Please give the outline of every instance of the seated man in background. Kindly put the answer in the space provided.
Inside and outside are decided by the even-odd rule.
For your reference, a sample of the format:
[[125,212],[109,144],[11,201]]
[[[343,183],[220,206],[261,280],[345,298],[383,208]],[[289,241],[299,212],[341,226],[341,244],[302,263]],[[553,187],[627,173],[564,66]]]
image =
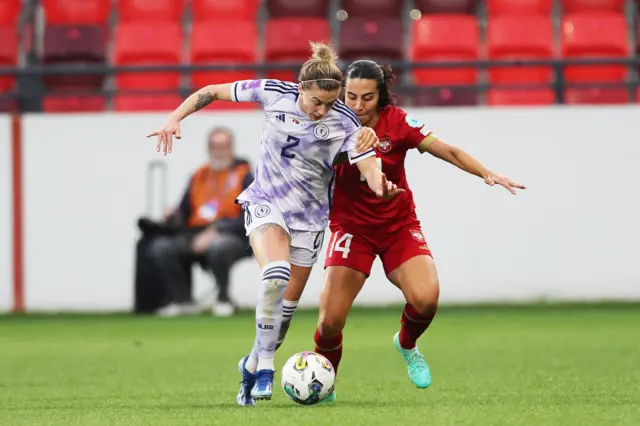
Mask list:
[[252,183],[253,179],[248,162],[234,157],[233,142],[233,134],[229,129],[218,127],[209,134],[208,145],[209,162],[198,169],[192,176],[182,199],[176,210],[167,215],[167,221],[182,223],[186,230],[174,235],[156,237],[149,247],[149,254],[161,277],[161,283],[168,297],[167,304],[156,312],[163,316],[173,316],[191,313],[198,309],[191,304],[190,286],[182,266],[185,260],[199,263],[214,274],[219,293],[211,311],[216,315],[227,316],[234,314],[234,306],[231,302],[228,291],[230,270],[235,262],[249,254],[249,243],[245,233],[243,212],[241,206],[235,203],[236,197]]

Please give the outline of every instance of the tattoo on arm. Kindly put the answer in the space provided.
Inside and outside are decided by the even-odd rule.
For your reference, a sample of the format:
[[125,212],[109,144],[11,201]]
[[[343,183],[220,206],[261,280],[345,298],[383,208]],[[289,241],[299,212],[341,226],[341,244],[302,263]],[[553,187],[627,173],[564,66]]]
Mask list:
[[205,107],[211,103],[212,103],[214,99],[212,94],[208,92],[202,94],[198,94],[198,99],[195,106],[195,110],[197,111]]

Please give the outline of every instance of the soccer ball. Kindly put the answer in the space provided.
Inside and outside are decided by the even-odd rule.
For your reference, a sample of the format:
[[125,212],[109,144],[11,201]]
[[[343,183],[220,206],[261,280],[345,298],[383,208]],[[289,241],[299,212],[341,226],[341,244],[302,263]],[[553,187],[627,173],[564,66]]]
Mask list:
[[302,405],[313,405],[318,403],[325,399],[334,389],[335,371],[330,362],[322,355],[312,352],[300,352],[288,359],[282,370],[282,376],[281,383],[286,394],[295,402]]

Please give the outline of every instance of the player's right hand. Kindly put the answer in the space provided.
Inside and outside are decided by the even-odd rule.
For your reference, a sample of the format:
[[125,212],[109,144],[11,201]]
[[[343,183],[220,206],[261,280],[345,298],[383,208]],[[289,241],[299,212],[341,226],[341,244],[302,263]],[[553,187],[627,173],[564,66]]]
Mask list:
[[167,120],[165,124],[158,130],[147,135],[147,138],[157,136],[157,153],[162,151],[165,155],[172,152],[173,136],[175,135],[176,139],[181,139],[180,121],[170,116]]
[[382,184],[380,190],[381,191],[376,192],[378,196],[384,200],[389,200],[393,198],[401,193],[405,192],[405,190],[397,187],[397,185],[387,180],[386,176],[383,172],[381,175]]

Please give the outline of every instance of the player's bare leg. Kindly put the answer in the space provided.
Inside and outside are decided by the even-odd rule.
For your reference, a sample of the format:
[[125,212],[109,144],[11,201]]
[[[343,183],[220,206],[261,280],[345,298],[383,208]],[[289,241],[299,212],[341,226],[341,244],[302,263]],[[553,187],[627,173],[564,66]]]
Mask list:
[[285,339],[292,320],[292,319],[309,278],[311,272],[311,268],[302,267],[295,265],[291,265],[291,278],[285,292],[283,304],[283,312],[278,339],[276,346],[276,350],[281,346]]
[[274,372],[274,356],[283,306],[282,302],[285,289],[289,281],[291,273],[290,260],[290,238],[288,233],[277,224],[267,223],[253,230],[250,235],[250,243],[256,258],[262,270],[262,280],[256,310],[256,338],[251,353],[241,361],[242,383],[237,399],[239,405],[256,405],[254,400],[263,399],[270,399],[272,395]]
[[407,365],[409,377],[418,388],[427,388],[431,382],[431,375],[428,367],[416,344],[417,339],[424,333],[431,323],[437,311],[439,294],[439,284],[437,272],[433,259],[426,255],[413,257],[391,272],[388,277],[403,293],[407,302],[402,314],[400,332],[394,336],[394,343],[397,349],[403,356]]
[[[366,275],[359,271],[343,266],[328,266],[326,270],[320,302],[320,309],[317,329],[314,336],[315,346],[315,352],[325,356],[332,364],[337,374],[342,355],[342,332],[346,324],[348,314],[355,299],[366,281]],[[335,391],[326,398],[325,402],[333,402],[336,397]]]

